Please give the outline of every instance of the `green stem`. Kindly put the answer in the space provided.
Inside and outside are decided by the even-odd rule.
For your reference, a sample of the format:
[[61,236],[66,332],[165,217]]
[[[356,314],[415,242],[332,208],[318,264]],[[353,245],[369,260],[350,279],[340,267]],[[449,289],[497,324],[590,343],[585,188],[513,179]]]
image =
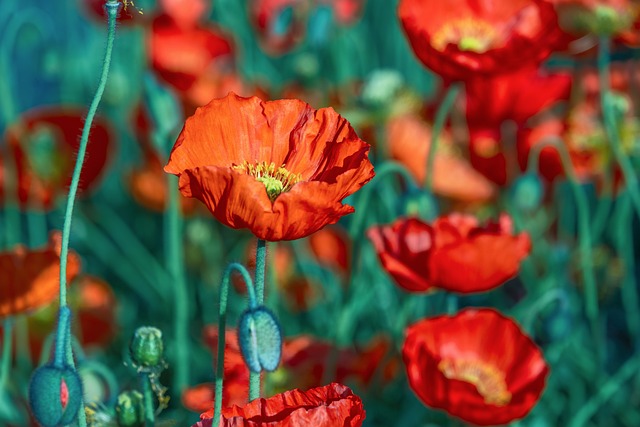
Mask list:
[[0,391],[5,389],[12,358],[12,341],[14,321],[12,317],[9,317],[3,320],[3,339],[2,352],[0,364]]
[[184,253],[182,236],[183,220],[180,210],[180,204],[177,178],[172,175],[167,175],[167,184],[169,196],[169,201],[166,216],[168,235],[166,252],[168,269],[173,283],[175,311],[174,326],[176,353],[174,380],[175,387],[179,395],[189,384],[189,349],[188,332],[189,296],[187,291],[184,270]]
[[442,102],[437,109],[431,135],[431,142],[428,150],[424,188],[429,191],[432,191],[435,158],[436,158],[439,139],[440,134],[442,131],[456,99],[462,88],[462,83],[453,83],[448,89]]
[[148,372],[140,372],[140,379],[143,392],[144,403],[144,407],[145,427],[155,427],[155,413],[154,406],[153,395],[150,378]]
[[587,401],[576,414],[568,425],[570,427],[578,427],[585,426],[590,418],[595,415],[602,405],[603,405],[618,392],[622,389],[623,383],[630,379],[635,374],[637,374],[640,367],[640,354],[637,354],[631,358],[603,385],[599,387],[598,392]]
[[[214,420],[220,420],[221,415],[224,377],[224,361],[227,306],[229,285],[231,274],[235,271],[241,274],[249,294],[250,302],[254,307],[256,298],[253,284],[249,273],[244,266],[238,263],[230,263],[227,267],[223,275],[222,283],[220,288],[219,307],[218,334],[218,346],[216,364],[216,375],[214,405],[214,414],[213,419],[216,426],[220,423]],[[250,397],[251,395],[251,382],[250,384]]]
[[[256,256],[255,284],[258,304],[262,305],[264,302],[265,274],[266,270],[266,241],[262,239],[258,239],[257,243]],[[250,374],[250,381],[249,402],[260,397],[261,381],[261,374],[251,371]]]
[[600,85],[600,99],[605,131],[615,157],[617,162],[620,166],[626,184],[635,210],[637,215],[640,216],[640,191],[638,185],[638,180],[632,164],[629,158],[623,151],[615,115],[615,113],[610,106],[611,95],[610,86],[609,64],[610,58],[610,38],[605,36],[600,38],[598,54],[598,66]]
[[568,152],[562,140],[550,139],[546,139],[534,145],[530,154],[537,159],[541,150],[547,146],[551,146],[555,148],[560,156],[564,170],[573,193],[577,206],[579,246],[586,299],[586,313],[589,320],[594,338],[594,344],[599,355],[602,356],[603,347],[598,330],[598,319],[599,311],[596,281],[592,253],[592,241],[589,206],[587,197],[584,190],[579,183],[572,163]]

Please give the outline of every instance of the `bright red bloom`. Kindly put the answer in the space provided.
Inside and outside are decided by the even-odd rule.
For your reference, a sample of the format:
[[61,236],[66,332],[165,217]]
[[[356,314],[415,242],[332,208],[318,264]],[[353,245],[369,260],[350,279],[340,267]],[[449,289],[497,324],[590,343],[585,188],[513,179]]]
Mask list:
[[[333,383],[328,385],[304,391],[297,389],[284,392],[267,399],[263,398],[257,399],[243,407],[235,406],[223,409],[221,427],[256,427],[268,425],[272,427],[296,427],[303,426],[326,427],[357,427],[361,426],[365,417],[365,412],[360,398],[344,385]],[[201,415],[202,420],[191,427],[212,427],[213,410]]]
[[447,315],[424,319],[409,327],[406,332],[403,354],[410,386],[423,403],[431,407],[443,409],[451,415],[477,425],[499,425],[524,417],[536,403],[542,393],[549,370],[541,351],[530,338],[523,333],[515,322],[492,309],[466,309],[453,316]]
[[[49,244],[43,248],[30,250],[21,245],[18,246],[11,251],[0,253],[0,269],[2,273],[0,285],[0,318],[32,311],[50,304],[58,296],[60,284],[59,278],[60,272],[60,255],[61,237],[60,233],[52,233]],[[70,252],[67,263],[67,281],[69,282],[78,274],[80,267],[80,261],[76,253]]]
[[561,32],[558,27],[556,14],[552,5],[541,0],[517,0],[496,2],[487,0],[451,0],[446,2],[422,0],[401,0],[398,12],[402,23],[414,51],[420,60],[429,68],[447,80],[464,80],[479,74],[488,75],[509,72],[533,64],[537,64],[557,48]]
[[501,215],[499,221],[480,226],[476,218],[468,215],[452,214],[438,219],[431,225],[416,219],[400,219],[388,226],[377,226],[369,230],[368,235],[376,250],[383,266],[400,287],[412,292],[425,292],[440,288],[450,291],[462,293],[483,292],[499,286],[518,273],[520,263],[529,253],[531,244],[527,234],[514,235],[511,219],[505,214]]
[[[23,206],[31,204],[39,208],[50,209],[58,194],[65,194],[71,181],[80,139],[80,131],[84,124],[86,112],[81,109],[65,107],[44,107],[28,111],[23,114],[18,122],[8,128],[5,135],[16,171],[18,184],[17,193],[19,200]],[[96,185],[108,160],[108,156],[113,144],[113,136],[110,128],[104,120],[96,118],[93,123],[85,161],[80,178],[78,190],[80,194]],[[5,169],[5,184],[13,181],[8,169]]]
[[353,207],[342,204],[342,199],[356,191],[374,176],[373,167],[367,157],[369,146],[357,136],[347,121],[330,108],[315,110],[299,100],[284,100],[265,102],[256,97],[243,98],[230,94],[225,98],[213,100],[188,119],[173,149],[165,171],[180,176],[180,189],[183,195],[200,199],[218,220],[232,228],[247,228],[258,238],[272,241],[302,238],[354,211]]

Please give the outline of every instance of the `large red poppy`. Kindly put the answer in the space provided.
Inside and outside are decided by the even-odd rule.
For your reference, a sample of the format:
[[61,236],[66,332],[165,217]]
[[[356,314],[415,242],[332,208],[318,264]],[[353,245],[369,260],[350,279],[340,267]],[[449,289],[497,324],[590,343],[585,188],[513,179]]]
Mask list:
[[[60,257],[61,237],[60,233],[52,233],[48,246],[38,249],[29,250],[20,245],[10,251],[0,253],[0,270],[2,274],[0,281],[0,318],[28,312],[43,307],[55,300],[59,292]],[[67,281],[69,282],[78,274],[80,267],[80,261],[76,253],[70,252],[67,263]]]
[[259,238],[272,241],[302,238],[354,211],[353,207],[341,203],[343,199],[359,189],[374,176],[373,167],[367,157],[369,145],[359,139],[347,121],[330,108],[314,110],[307,104],[297,100],[284,100],[265,102],[256,97],[242,98],[232,93],[225,98],[213,100],[188,119],[173,149],[164,171],[180,176],[180,189],[183,195],[200,199],[220,222],[233,228],[247,228]]
[[452,0],[444,2],[436,0],[401,0],[398,11],[400,19],[414,51],[420,60],[429,68],[447,80],[464,80],[479,74],[486,75],[510,72],[525,66],[538,63],[558,47],[559,39],[562,34],[558,27],[556,14],[552,5],[541,0],[516,0],[499,2],[486,0]]
[[[80,140],[80,132],[84,124],[86,113],[82,108],[58,107],[41,107],[24,113],[18,121],[7,129],[5,136],[12,158],[4,171],[7,176],[4,181],[8,183],[12,181],[8,167],[15,166],[18,184],[17,195],[22,205],[32,204],[39,208],[51,208],[56,196],[65,193],[70,184]],[[80,178],[78,190],[80,194],[96,185],[106,165],[113,143],[113,137],[111,129],[103,119],[97,118],[93,122],[85,161]]]
[[[301,426],[326,427],[360,427],[365,419],[365,413],[361,399],[346,386],[337,383],[333,383],[328,385],[304,391],[297,389],[278,394],[267,399],[263,398],[257,399],[243,407],[235,406],[229,407],[222,410],[222,422],[219,426],[228,427],[256,427],[268,425],[272,427],[297,427]],[[191,427],[212,427],[213,410],[201,415],[201,421]]]
[[514,236],[511,219],[506,214],[501,215],[499,221],[480,226],[476,218],[472,216],[459,214],[453,214],[438,219],[431,225],[414,218],[397,220],[391,225],[374,227],[368,231],[368,237],[372,242],[384,267],[400,287],[412,292],[426,292],[438,288],[461,293],[483,292],[499,286],[517,274],[521,262],[529,253],[531,244],[528,236],[525,232]]
[[466,309],[453,316],[440,316],[421,320],[408,328],[403,349],[403,355],[410,386],[419,398],[428,406],[445,410],[451,415],[477,425],[500,425],[525,416],[537,402],[544,388],[549,369],[540,350],[530,338],[523,333],[515,322],[492,309]]

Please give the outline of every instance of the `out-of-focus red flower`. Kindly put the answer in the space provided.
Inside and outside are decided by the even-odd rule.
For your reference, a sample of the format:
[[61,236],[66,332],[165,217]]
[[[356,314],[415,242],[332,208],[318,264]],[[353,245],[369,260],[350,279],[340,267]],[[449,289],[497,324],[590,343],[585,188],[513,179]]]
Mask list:
[[540,350],[530,338],[523,333],[515,322],[492,309],[466,309],[453,316],[440,316],[421,320],[408,328],[403,349],[403,355],[410,386],[423,403],[431,407],[443,409],[453,416],[477,425],[500,425],[525,416],[537,402],[544,388],[549,369]]
[[515,154],[510,165],[503,150],[502,137],[502,125],[508,121],[515,125],[513,138],[517,138],[517,131],[533,116],[569,98],[572,85],[571,75],[563,73],[549,74],[537,69],[529,67],[513,73],[507,73],[485,78],[469,79],[466,83],[466,120],[468,128],[470,160],[475,169],[498,185],[505,185],[517,167]]
[[338,225],[332,225],[324,228],[309,236],[308,240],[310,248],[316,260],[319,264],[337,271],[348,276],[349,268],[351,244],[350,238],[346,230]]
[[159,4],[163,12],[170,16],[177,25],[183,28],[187,28],[195,26],[202,20],[205,19],[210,8],[211,2],[204,0],[159,0]]
[[272,55],[280,55],[287,52],[299,43],[303,39],[305,26],[304,19],[310,6],[308,0],[254,0],[249,9],[250,17],[257,31],[262,48],[268,53]]
[[345,382],[349,380],[356,380],[364,386],[368,385],[377,369],[382,369],[381,364],[392,346],[388,338],[381,336],[375,338],[361,348],[345,348],[335,349],[332,344],[307,335],[299,336],[285,339],[283,346],[283,356],[281,366],[277,372],[282,375],[281,387],[290,388],[308,388],[317,386],[322,383],[329,358],[332,352],[336,351],[335,378],[331,379],[340,382]]
[[542,0],[516,0],[505,2],[498,2],[486,0],[451,0],[446,2],[422,0],[401,0],[398,11],[401,22],[415,53],[425,65],[448,81],[463,80],[480,75],[489,75],[509,72],[538,63],[558,47],[562,33],[558,26],[556,14],[552,5]]
[[[133,170],[130,175],[128,184],[133,198],[141,205],[150,210],[161,212],[165,211],[168,195],[168,189],[166,177],[162,168],[162,163],[157,154],[151,151],[146,150],[142,167]],[[183,197],[179,194],[180,203],[183,214],[192,214],[196,207],[195,200]]]
[[349,25],[355,22],[359,17],[364,6],[365,0],[320,0],[321,3],[324,2],[332,7],[334,17],[337,22],[342,25]]
[[[30,250],[20,245],[9,251],[0,253],[0,270],[2,274],[0,281],[0,317],[4,317],[27,313],[45,306],[55,300],[59,292],[60,259],[61,237],[60,232],[51,233],[49,244],[43,248]],[[67,262],[67,280],[68,284],[80,271],[80,261],[78,256],[70,251]]]
[[233,68],[232,46],[229,40],[217,30],[200,24],[184,27],[169,15],[163,14],[154,18],[149,40],[149,48],[152,67],[163,80],[179,92],[183,93],[191,90],[198,80],[208,73],[214,73],[217,77],[231,72]]
[[476,218],[470,215],[453,214],[439,218],[431,225],[414,218],[408,219],[400,219],[387,226],[377,226],[370,229],[368,235],[376,250],[383,266],[400,287],[412,292],[426,292],[439,288],[454,292],[465,293],[483,292],[499,286],[517,274],[522,260],[528,255],[531,245],[529,237],[525,232],[514,236],[511,219],[505,214],[501,215],[499,221],[480,226]]
[[354,211],[353,207],[342,204],[342,199],[356,191],[374,176],[373,167],[367,157],[369,145],[359,139],[347,121],[330,108],[314,110],[307,104],[297,100],[261,101],[258,97],[244,98],[231,94],[224,98],[213,100],[188,119],[173,149],[164,171],[180,176],[180,191],[187,197],[195,197],[202,201],[219,221],[232,228],[247,228],[258,238],[273,241],[302,238]]
[[77,337],[84,347],[93,346],[101,346],[109,342],[117,332],[116,315],[117,300],[109,284],[98,277],[87,275],[83,275],[77,282],[69,296],[70,304],[76,314],[75,324],[80,328]]
[[[50,209],[58,194],[65,194],[71,181],[80,139],[80,133],[84,124],[86,112],[82,108],[58,107],[43,107],[31,110],[23,114],[17,123],[10,126],[6,131],[5,136],[12,158],[5,167],[5,175],[10,173],[9,166],[15,167],[17,178],[17,196],[23,206],[32,205],[38,208]],[[97,184],[113,147],[113,132],[104,119],[96,118],[93,123],[85,160],[80,178],[78,190],[80,195]],[[5,177],[5,183],[13,182],[13,177]],[[7,188],[2,192],[7,195]]]
[[[329,427],[360,427],[365,419],[365,412],[360,398],[344,385],[334,383],[305,391],[297,389],[278,394],[267,399],[263,398],[257,399],[243,407],[235,406],[222,409],[222,422],[219,426],[230,427],[256,427],[268,425],[272,427],[291,427],[306,426]],[[213,409],[206,413],[201,415],[201,421],[191,427],[212,427]]]
[[[438,149],[434,163],[433,180],[433,190],[435,194],[454,199],[469,202],[481,202],[489,200],[495,196],[495,187],[472,167],[453,144],[450,135],[446,131],[441,134]],[[405,115],[392,118],[387,125],[387,136],[390,157],[404,164],[420,184],[425,181],[427,157],[431,141],[431,128],[416,115]]]

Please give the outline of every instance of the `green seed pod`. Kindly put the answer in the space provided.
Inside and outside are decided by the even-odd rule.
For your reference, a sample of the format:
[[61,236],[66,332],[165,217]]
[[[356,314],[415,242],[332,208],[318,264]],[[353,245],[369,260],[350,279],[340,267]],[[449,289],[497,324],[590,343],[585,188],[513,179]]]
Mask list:
[[76,371],[68,366],[59,367],[52,365],[46,365],[35,370],[29,385],[29,401],[32,412],[39,424],[44,427],[53,427],[64,426],[73,422],[76,418],[81,405],[83,392],[80,378]]
[[123,427],[142,427],[144,424],[144,418],[143,395],[139,392],[134,390],[120,393],[117,398],[116,407],[116,418],[118,426]]
[[135,365],[139,367],[153,367],[157,366],[161,363],[163,355],[163,347],[162,332],[158,329],[154,327],[148,327],[139,327],[135,332],[130,344],[130,350],[131,358]]
[[258,373],[263,370],[268,371],[274,371],[278,366],[280,361],[282,348],[282,335],[280,327],[274,314],[263,306],[246,310],[242,315],[239,322],[238,331],[238,339],[242,355],[246,364],[252,372]]
[[516,179],[512,185],[510,192],[512,201],[516,208],[524,212],[530,212],[538,208],[542,202],[544,192],[543,185],[539,177],[533,173],[526,173]]

